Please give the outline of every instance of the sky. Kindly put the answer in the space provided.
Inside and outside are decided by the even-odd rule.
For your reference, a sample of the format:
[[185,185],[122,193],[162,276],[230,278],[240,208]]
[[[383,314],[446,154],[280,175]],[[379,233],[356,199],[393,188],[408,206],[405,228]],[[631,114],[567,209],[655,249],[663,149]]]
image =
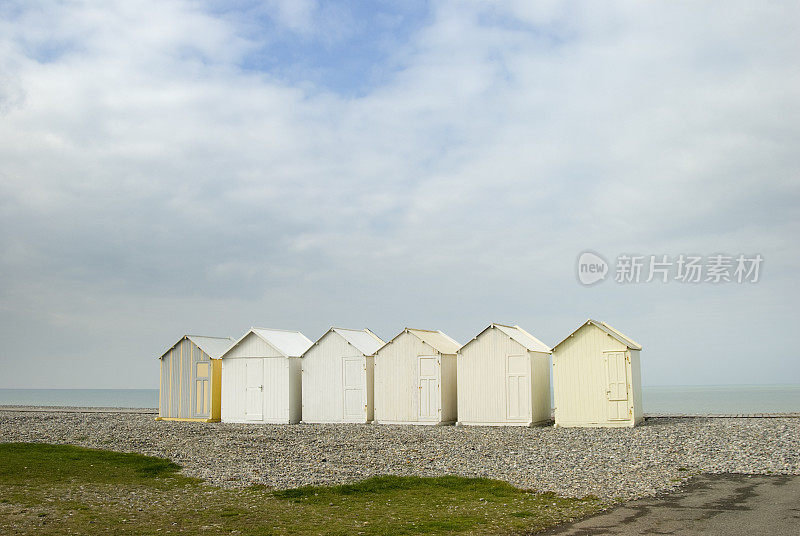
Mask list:
[[[2,1],[0,11],[0,388],[157,388],[157,358],[185,333],[239,337],[251,326],[299,330],[314,341],[331,326],[371,329],[387,341],[405,327],[440,329],[464,344],[492,322],[517,324],[553,346],[590,317],[607,322],[642,344],[642,380],[645,385],[800,383],[800,357],[795,337],[800,265],[800,7],[796,2],[395,2],[102,0],[96,2]],[[730,256],[763,257],[756,282],[663,281],[615,282],[620,256]],[[589,287],[577,281],[577,257],[589,249],[609,261],[608,278]]]

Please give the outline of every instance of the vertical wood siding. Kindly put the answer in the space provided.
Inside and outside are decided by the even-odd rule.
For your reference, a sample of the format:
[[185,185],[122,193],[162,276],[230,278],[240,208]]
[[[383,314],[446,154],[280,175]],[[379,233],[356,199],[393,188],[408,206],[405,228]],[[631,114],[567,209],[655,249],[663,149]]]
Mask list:
[[458,357],[458,409],[459,421],[465,424],[530,424],[532,417],[514,420],[507,418],[507,409],[506,362],[509,355],[528,354],[527,349],[498,329],[488,329],[462,349]]
[[212,399],[211,404],[211,418],[215,421],[221,420],[221,393],[222,377],[221,373],[222,369],[222,363],[221,359],[212,359],[212,390],[211,395]]
[[550,383],[551,361],[551,357],[549,354],[536,352],[529,352],[531,363],[532,389],[532,423],[542,423],[551,419],[551,387]]
[[374,356],[368,356],[365,358],[366,370],[367,407],[367,422],[373,422],[375,418],[374,376]]
[[180,375],[180,346],[176,346],[170,353],[170,405],[169,409],[170,417],[179,417],[179,407]]
[[244,392],[244,379],[239,377],[244,375],[244,363],[242,359],[223,358],[221,361],[222,365],[221,406],[221,418],[222,422],[235,422],[243,420],[244,408]]
[[633,418],[627,421],[609,421],[608,388],[607,375],[603,352],[608,351],[627,352],[626,346],[593,325],[584,325],[572,336],[556,348],[553,355],[553,374],[555,401],[555,421],[557,426],[629,426],[633,424]]
[[161,373],[159,400],[159,417],[169,417],[170,378],[170,370],[169,366],[170,362],[170,354],[168,353],[160,359],[160,375]]
[[[260,357],[232,358],[226,356],[222,361],[222,395],[221,414],[223,422],[244,422],[285,423],[298,422],[300,418],[299,358],[272,357],[264,358]],[[263,364],[262,418],[258,421],[249,420],[246,415],[246,363],[251,360],[262,360]]]
[[641,373],[640,350],[629,350],[630,360],[630,367],[633,395],[633,412],[634,422],[638,423],[642,421],[644,417],[643,410],[641,380]]
[[[340,335],[333,331],[329,331],[305,353],[302,359],[302,418],[304,422],[318,423],[331,422],[344,422],[343,357],[361,357],[364,361],[361,368],[366,368],[366,360],[361,352],[350,344]],[[371,388],[367,379],[367,371],[363,370],[363,382],[367,397],[365,405],[369,406],[372,397]],[[372,418],[366,408],[362,417],[355,422],[366,422]]]
[[[435,350],[410,333],[402,333],[391,343],[381,348],[375,356],[374,375],[375,417],[377,422],[431,424],[431,422],[421,422],[419,416],[420,404],[418,366],[419,356],[439,356]],[[451,389],[455,392],[455,386],[447,384],[454,381],[454,375],[442,375],[439,368],[440,394],[439,402],[441,405],[441,394]],[[448,411],[455,413],[455,409],[442,408],[442,414]],[[432,423],[447,422],[440,419]],[[445,385],[440,384],[444,381]]]
[[441,404],[442,410],[441,417],[441,421],[445,423],[455,423],[458,418],[457,379],[457,356],[454,354],[442,354],[441,357]]
[[212,378],[209,378],[208,402],[204,411],[197,411],[197,393],[196,384],[198,363],[211,363],[209,356],[189,340],[184,338],[161,359],[161,384],[159,416],[166,418],[183,418],[187,419],[198,418],[206,419],[211,418],[211,409],[214,403],[219,404],[218,400],[213,400]]
[[293,424],[298,423],[302,420],[302,358],[296,357],[288,358],[288,381],[289,385],[288,400],[288,422]]

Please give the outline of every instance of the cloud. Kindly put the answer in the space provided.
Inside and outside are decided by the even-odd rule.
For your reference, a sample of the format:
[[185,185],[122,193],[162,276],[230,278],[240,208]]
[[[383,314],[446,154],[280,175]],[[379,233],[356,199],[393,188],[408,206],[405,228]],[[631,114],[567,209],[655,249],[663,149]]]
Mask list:
[[[405,11],[327,10],[313,2],[210,4],[164,1],[134,5],[127,2],[19,4],[0,11],[0,314],[6,320],[0,361],[15,362],[14,385],[35,381],[36,365],[66,351],[79,357],[79,371],[105,355],[93,342],[98,326],[130,346],[118,359],[131,364],[135,385],[152,384],[148,356],[185,331],[233,334],[255,323],[302,329],[312,336],[331,324],[368,325],[387,337],[407,324],[444,329],[465,340],[490,321],[514,321],[553,342],[588,314],[601,316],[645,342],[653,357],[644,377],[684,380],[665,364],[679,352],[683,364],[698,358],[703,330],[691,330],[691,340],[676,340],[669,330],[685,329],[688,315],[704,302],[722,312],[702,318],[707,332],[730,333],[756,321],[753,300],[781,327],[797,267],[798,134],[798,45],[793,26],[798,8],[790,2],[765,9],[748,3],[696,6],[675,3],[439,3]],[[762,252],[770,274],[757,289],[578,287],[572,269],[576,254],[589,247],[611,257],[621,252],[670,253]],[[708,382],[727,356],[744,364],[755,348],[731,345],[702,372]],[[33,353],[13,334],[40,329]],[[70,384],[80,380],[63,375],[45,382]],[[777,353],[786,341],[778,337],[770,347]]]

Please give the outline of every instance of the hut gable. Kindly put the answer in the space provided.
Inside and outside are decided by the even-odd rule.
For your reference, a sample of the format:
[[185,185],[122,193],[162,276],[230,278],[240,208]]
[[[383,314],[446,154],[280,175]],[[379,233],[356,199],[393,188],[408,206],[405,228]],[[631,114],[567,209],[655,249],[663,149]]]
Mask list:
[[591,319],[590,318],[569,335],[553,347],[554,350],[575,336],[580,331],[588,327],[594,327],[617,341],[626,348],[633,350],[641,350],[643,347],[611,326],[609,324]]
[[182,337],[162,354],[158,359],[162,359],[165,357],[184,340],[188,340],[191,342],[211,359],[219,359],[224,352],[230,347],[234,340],[232,337],[220,337],[191,335],[187,334]]
[[518,326],[511,326],[493,323],[483,330],[478,335],[463,346],[460,350],[461,353],[477,340],[490,330],[495,329],[517,343],[525,350],[530,351],[550,354],[552,351],[547,345],[520,327]]
[[186,337],[211,358],[214,359],[219,359],[234,341],[234,339],[230,337],[214,337],[191,335],[187,335]]
[[282,330],[261,328],[252,328],[230,346],[223,356],[227,358],[234,357],[300,357],[313,343],[301,333],[297,331]]
[[374,355],[377,350],[385,344],[380,338],[368,329],[358,330],[338,328],[331,328],[328,332],[333,332],[339,335],[348,343],[358,350],[362,355],[367,356]]
[[461,347],[459,343],[444,333],[439,331],[405,328],[402,332],[389,341],[385,346],[390,345],[405,334],[411,334],[428,347],[434,350],[436,353],[448,355],[455,355]]

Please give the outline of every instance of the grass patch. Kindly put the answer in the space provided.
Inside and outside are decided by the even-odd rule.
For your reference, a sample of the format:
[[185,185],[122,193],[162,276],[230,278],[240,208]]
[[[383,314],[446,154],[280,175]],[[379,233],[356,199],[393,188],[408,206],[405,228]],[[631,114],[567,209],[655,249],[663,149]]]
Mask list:
[[123,453],[65,445],[55,445],[35,443],[0,444],[0,481],[6,484],[39,482],[56,483],[62,482],[103,483],[123,481],[127,483],[145,481],[149,483],[160,482],[174,482],[187,479],[178,475],[180,466],[168,460],[131,453]]
[[427,478],[404,476],[380,476],[354,483],[334,486],[306,486],[294,489],[275,491],[274,495],[278,498],[322,502],[332,497],[356,495],[364,496],[372,494],[395,494],[396,492],[445,494],[450,493],[465,494],[463,493],[481,494],[492,497],[506,497],[521,493],[528,493],[504,482],[487,479],[450,476]]
[[434,478],[383,476],[338,486],[309,486],[290,490],[274,491],[260,485],[236,490],[221,489],[181,475],[177,465],[165,459],[63,445],[27,444],[0,444],[0,493],[4,506],[0,510],[0,534],[168,534],[172,533],[266,535],[278,534],[385,535],[441,534],[501,534],[542,530],[559,522],[593,513],[605,505],[597,498],[565,499],[552,494],[524,491],[499,481],[450,476]]

